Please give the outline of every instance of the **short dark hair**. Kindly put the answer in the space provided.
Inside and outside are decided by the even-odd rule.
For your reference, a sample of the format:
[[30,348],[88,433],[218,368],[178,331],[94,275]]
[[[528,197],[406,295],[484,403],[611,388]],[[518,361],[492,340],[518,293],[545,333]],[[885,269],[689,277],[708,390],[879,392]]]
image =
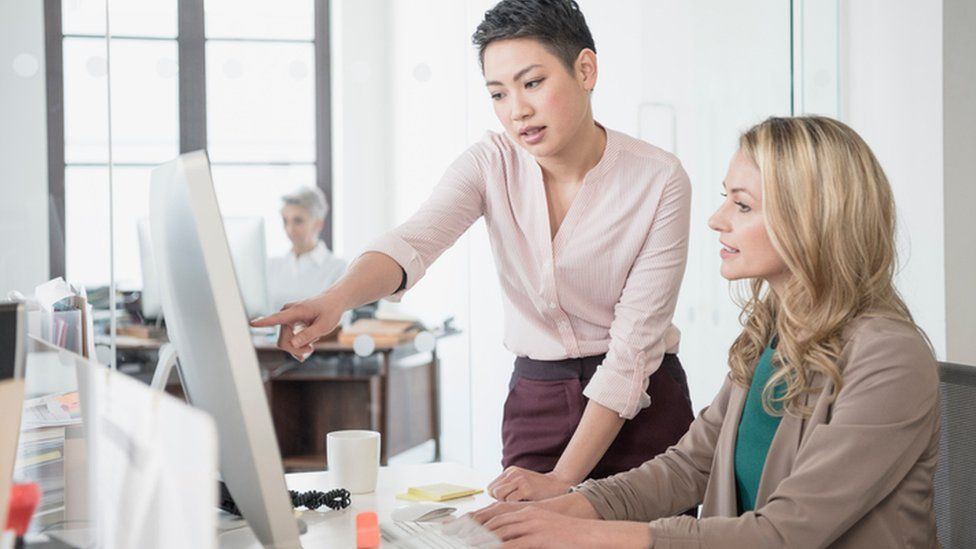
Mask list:
[[487,12],[472,37],[472,41],[479,51],[479,61],[482,71],[484,70],[484,53],[487,46],[494,41],[521,38],[529,38],[537,40],[560,60],[571,73],[579,53],[584,49],[588,48],[596,52],[594,41],[581,11],[575,0],[502,0]]

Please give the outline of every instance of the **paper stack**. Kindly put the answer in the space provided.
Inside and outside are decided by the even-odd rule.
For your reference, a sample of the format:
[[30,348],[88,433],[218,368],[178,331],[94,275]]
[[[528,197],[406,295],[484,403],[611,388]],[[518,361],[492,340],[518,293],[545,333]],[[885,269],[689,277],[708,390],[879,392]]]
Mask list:
[[28,430],[21,433],[17,458],[14,471],[14,479],[18,482],[36,482],[41,490],[41,500],[31,522],[30,531],[35,532],[62,520],[64,515],[64,456],[65,426],[52,426]]
[[343,328],[338,337],[339,344],[352,345],[356,338],[364,334],[368,335],[373,339],[376,346],[385,347],[392,347],[411,340],[416,336],[419,330],[416,321],[372,319],[359,319],[347,328]]
[[84,288],[75,287],[59,277],[35,287],[35,301],[30,302],[28,312],[28,333],[61,348],[69,350],[90,359],[95,360],[94,343],[93,314],[91,306],[88,302]]
[[13,477],[19,482],[36,482],[41,489],[42,497],[31,523],[30,532],[36,532],[65,518],[65,433],[67,427],[80,424],[82,418],[78,391],[74,391],[31,399],[24,401],[19,448]]

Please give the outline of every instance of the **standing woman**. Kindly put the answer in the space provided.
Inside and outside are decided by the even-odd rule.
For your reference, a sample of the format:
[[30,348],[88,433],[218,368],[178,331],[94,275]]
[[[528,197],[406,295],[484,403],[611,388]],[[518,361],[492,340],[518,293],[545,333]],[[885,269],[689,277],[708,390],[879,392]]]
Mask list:
[[654,146],[602,126],[593,119],[590,95],[597,82],[597,61],[593,39],[576,2],[569,0],[504,0],[486,13],[474,36],[489,96],[505,133],[489,133],[452,163],[431,196],[408,221],[385,235],[352,264],[346,275],[321,295],[254,323],[258,326],[307,324],[298,336],[284,329],[278,345],[298,357],[310,351],[313,340],[334,328],[344,310],[385,297],[395,301],[421,279],[427,268],[477,219],[484,215],[504,297],[505,346],[517,356],[503,418],[503,473],[488,488],[497,500],[533,500],[560,494],[587,477],[599,478],[635,467],[677,442],[693,419],[685,375],[676,355],[680,334],[671,321],[686,261],[691,187],[678,159]]
[[[574,493],[532,504],[497,503],[473,515],[506,542],[505,547],[658,548],[721,549],[804,548],[938,548],[933,505],[933,479],[939,445],[940,416],[937,365],[927,341],[895,288],[895,208],[889,183],[871,150],[851,128],[826,117],[772,118],[744,133],[723,185],[726,199],[708,222],[721,242],[721,275],[730,280],[751,280],[751,295],[742,307],[743,330],[729,350],[729,371],[722,389],[677,445],[640,467],[615,477],[583,483]],[[701,502],[701,518],[670,515]]]

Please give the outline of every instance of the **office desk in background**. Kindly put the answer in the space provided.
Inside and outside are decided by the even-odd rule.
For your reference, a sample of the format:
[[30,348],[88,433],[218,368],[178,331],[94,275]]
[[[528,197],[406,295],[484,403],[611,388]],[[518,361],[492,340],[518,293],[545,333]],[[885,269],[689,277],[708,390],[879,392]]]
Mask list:
[[[321,471],[326,467],[325,436],[329,431],[344,429],[371,429],[382,434],[381,463],[385,465],[390,457],[429,441],[434,440],[434,461],[440,458],[438,390],[438,364],[436,348],[430,352],[418,352],[411,343],[394,346],[378,346],[370,357],[357,357],[350,346],[332,340],[315,344],[316,353],[301,364],[276,347],[275,340],[257,335],[253,339],[286,472]],[[158,339],[117,336],[116,349],[120,357],[140,357],[153,367],[156,353],[165,341]],[[177,396],[184,396],[175,371],[167,386],[167,391]],[[151,378],[151,369],[136,376]]]

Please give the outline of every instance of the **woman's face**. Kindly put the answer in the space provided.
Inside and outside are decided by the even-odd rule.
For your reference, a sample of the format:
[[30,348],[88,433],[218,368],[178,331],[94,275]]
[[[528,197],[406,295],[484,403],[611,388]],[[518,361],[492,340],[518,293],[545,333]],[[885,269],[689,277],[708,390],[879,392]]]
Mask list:
[[489,44],[484,51],[484,73],[487,89],[491,97],[496,115],[510,137],[537,158],[558,155],[579,133],[584,124],[591,123],[589,92],[594,87],[596,78],[596,57],[590,50],[584,50],[577,61],[575,74],[571,74],[563,63],[537,40],[523,38],[496,41]]
[[294,248],[304,249],[315,245],[318,239],[318,236],[323,226],[323,221],[319,220],[313,219],[306,208],[296,205],[288,204],[283,207],[281,211],[283,225],[286,233]]
[[732,158],[723,186],[724,202],[708,221],[710,228],[720,233],[721,251],[721,275],[728,280],[756,278],[765,279],[776,292],[788,276],[788,270],[785,263],[774,249],[765,226],[762,207],[761,174],[754,162],[740,150]]

